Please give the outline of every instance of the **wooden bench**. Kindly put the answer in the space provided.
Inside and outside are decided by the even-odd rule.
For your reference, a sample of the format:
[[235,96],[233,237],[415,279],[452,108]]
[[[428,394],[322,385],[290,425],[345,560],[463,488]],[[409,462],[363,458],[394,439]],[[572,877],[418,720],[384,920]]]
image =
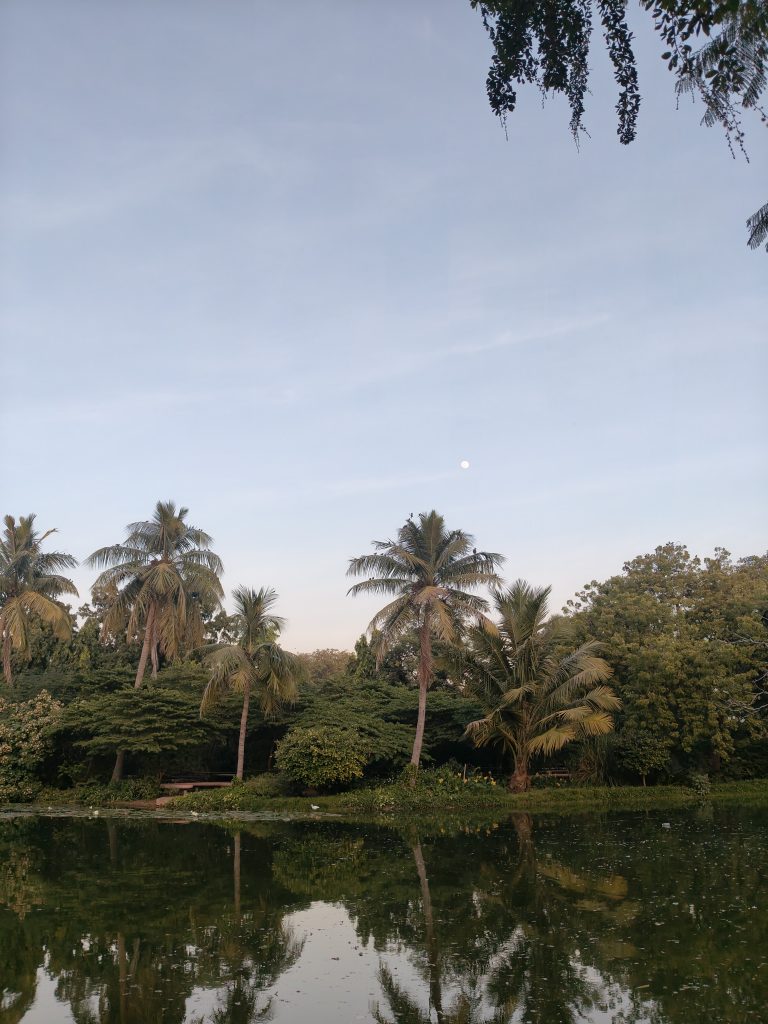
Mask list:
[[161,783],[160,788],[165,791],[172,793],[180,793],[189,792],[197,789],[216,788],[225,788],[231,786],[231,780],[229,781],[184,781]]

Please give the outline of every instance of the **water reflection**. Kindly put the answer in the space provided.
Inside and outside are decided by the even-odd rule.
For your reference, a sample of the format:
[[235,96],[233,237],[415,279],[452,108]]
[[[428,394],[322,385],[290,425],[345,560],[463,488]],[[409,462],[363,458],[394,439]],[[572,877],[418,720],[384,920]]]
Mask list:
[[[665,830],[658,815],[534,820],[524,814],[483,828],[444,834],[423,829],[375,830],[325,823],[291,824],[257,823],[230,833],[212,826],[124,820],[1,818],[0,822],[0,1024],[16,1024],[41,1013],[42,980],[53,979],[55,1001],[42,1018],[81,1024],[247,1024],[254,1021],[292,1022],[303,1018],[285,993],[301,990],[312,1000],[314,1021],[339,1020],[336,1006],[323,1004],[323,983],[334,969],[366,1019],[382,1024],[571,1024],[591,1022],[686,1024],[695,1019],[734,1024],[760,1020],[768,1000],[768,904],[765,884],[768,820],[763,812],[715,811],[709,818],[682,814]],[[354,931],[354,946],[340,927],[328,929],[303,961],[308,920],[321,920],[324,907],[336,908]]]

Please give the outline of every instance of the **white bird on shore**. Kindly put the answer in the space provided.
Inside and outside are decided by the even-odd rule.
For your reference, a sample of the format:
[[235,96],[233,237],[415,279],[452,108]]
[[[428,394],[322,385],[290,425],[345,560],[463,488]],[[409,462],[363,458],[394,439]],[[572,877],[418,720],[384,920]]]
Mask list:
[[320,809],[319,805],[311,804],[310,803],[310,808],[314,811],[316,811]]

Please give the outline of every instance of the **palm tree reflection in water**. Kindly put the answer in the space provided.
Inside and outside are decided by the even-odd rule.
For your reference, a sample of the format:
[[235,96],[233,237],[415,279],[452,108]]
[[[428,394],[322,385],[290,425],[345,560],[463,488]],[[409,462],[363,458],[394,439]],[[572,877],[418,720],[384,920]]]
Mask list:
[[476,892],[480,914],[494,920],[494,909],[503,909],[503,918],[516,924],[498,929],[498,943],[492,943],[476,976],[447,968],[445,972],[456,991],[446,1009],[442,982],[444,969],[423,849],[418,837],[412,837],[410,844],[420,888],[429,994],[429,1008],[423,1011],[417,999],[396,981],[391,970],[382,963],[379,972],[379,981],[391,1018],[377,1004],[371,1011],[376,1024],[507,1024],[513,1018],[527,1024],[572,1024],[586,1018],[604,1001],[605,986],[590,977],[582,963],[566,917],[571,895],[580,897],[596,888],[620,900],[626,893],[626,883],[615,879],[602,882],[572,871],[549,858],[541,865],[537,861],[532,818],[527,814],[511,815],[517,841],[515,854],[503,886],[492,891]]

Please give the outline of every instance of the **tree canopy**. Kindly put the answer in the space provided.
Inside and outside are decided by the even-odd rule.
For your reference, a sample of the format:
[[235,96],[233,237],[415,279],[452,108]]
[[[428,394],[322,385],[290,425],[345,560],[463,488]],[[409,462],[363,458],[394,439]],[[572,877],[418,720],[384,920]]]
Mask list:
[[[571,110],[570,129],[577,140],[585,130],[585,112],[594,22],[600,25],[604,45],[612,64],[617,90],[617,132],[622,145],[635,140],[641,100],[632,34],[626,18],[626,0],[469,0],[479,12],[494,49],[486,84],[490,106],[503,123],[516,108],[518,86],[533,85],[545,96],[559,93],[565,97]],[[698,96],[703,105],[702,124],[721,126],[731,147],[745,150],[744,114],[755,114],[765,123],[765,113],[761,105],[768,61],[768,2],[764,0],[639,0],[640,5],[650,16],[665,51],[660,56],[674,76],[677,94]],[[768,238],[768,204],[748,219],[749,245],[756,248]]]

